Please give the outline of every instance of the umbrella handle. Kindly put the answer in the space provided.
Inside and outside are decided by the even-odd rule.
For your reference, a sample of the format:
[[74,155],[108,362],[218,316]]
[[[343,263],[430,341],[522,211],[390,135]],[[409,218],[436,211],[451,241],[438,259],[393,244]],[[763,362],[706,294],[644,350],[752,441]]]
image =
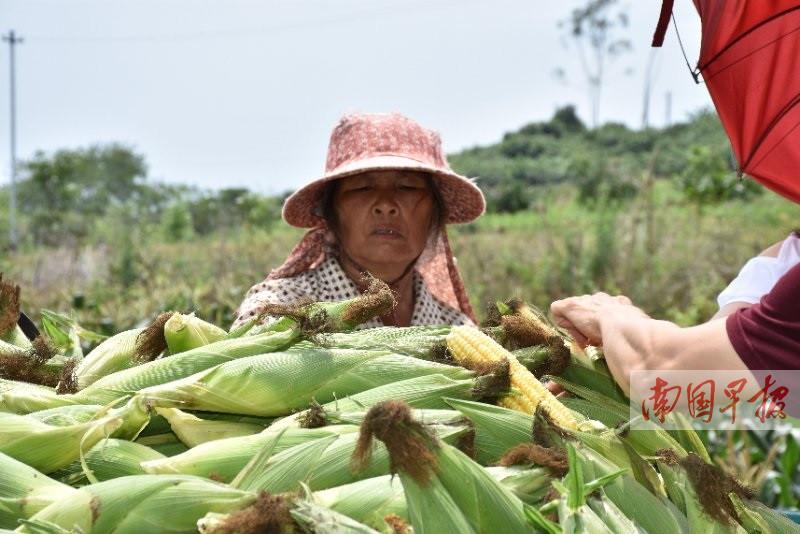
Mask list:
[[22,331],[28,339],[32,341],[41,334],[32,320],[28,316],[21,312],[17,323]]
[[674,3],[674,0],[663,0],[662,3],[660,15],[654,34],[652,42],[652,47],[661,47],[663,43],[668,26]]

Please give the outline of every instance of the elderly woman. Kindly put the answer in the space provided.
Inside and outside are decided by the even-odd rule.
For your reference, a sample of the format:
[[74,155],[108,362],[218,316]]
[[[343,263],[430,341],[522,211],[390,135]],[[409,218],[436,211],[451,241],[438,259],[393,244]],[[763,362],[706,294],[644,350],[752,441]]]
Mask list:
[[366,288],[365,272],[387,283],[395,293],[398,305],[389,314],[363,324],[362,328],[390,325],[472,324],[474,316],[448,242],[445,225],[470,222],[480,216],[485,208],[484,196],[472,181],[453,172],[447,164],[438,134],[399,114],[353,114],[344,116],[334,128],[329,144],[325,174],[294,193],[284,203],[283,218],[290,225],[309,229],[281,267],[272,271],[266,279],[249,290],[238,310],[234,326],[260,314],[265,303],[290,304],[311,301],[332,301],[353,298]]

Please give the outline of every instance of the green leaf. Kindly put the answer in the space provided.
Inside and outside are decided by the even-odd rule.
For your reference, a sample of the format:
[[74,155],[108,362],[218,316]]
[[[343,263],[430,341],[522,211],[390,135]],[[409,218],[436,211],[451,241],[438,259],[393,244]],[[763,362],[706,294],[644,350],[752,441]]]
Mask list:
[[586,503],[586,495],[583,472],[580,462],[578,462],[576,450],[571,444],[567,444],[569,470],[564,479],[564,484],[568,493],[567,498],[567,504],[570,509],[576,510]]

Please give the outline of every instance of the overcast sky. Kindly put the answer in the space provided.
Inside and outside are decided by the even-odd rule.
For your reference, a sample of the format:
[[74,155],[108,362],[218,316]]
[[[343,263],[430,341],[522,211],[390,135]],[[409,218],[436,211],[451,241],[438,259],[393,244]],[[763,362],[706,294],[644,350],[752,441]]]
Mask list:
[[[574,47],[565,49],[557,23],[581,2],[530,0],[127,0],[0,0],[0,31],[14,30],[26,40],[17,50],[18,158],[29,158],[35,151],[119,141],[146,155],[152,179],[193,184],[203,188],[243,186],[269,194],[296,187],[322,172],[329,134],[339,115],[349,111],[399,111],[442,133],[447,152],[498,141],[504,133],[532,121],[548,119],[557,107],[574,102],[583,118],[588,120],[587,96]],[[602,101],[601,120],[622,121],[635,128],[641,125],[644,71],[650,52],[649,44],[659,11],[661,0],[628,0],[634,52],[611,68]],[[673,122],[711,103],[704,86],[693,84],[671,27],[664,48],[658,52],[650,123],[665,123],[665,94],[671,91]],[[0,183],[9,181],[8,45],[4,42],[0,55]],[[695,63],[699,46],[699,21],[691,0],[677,0],[674,10],[691,63]],[[569,73],[566,85],[552,75],[557,67]]]

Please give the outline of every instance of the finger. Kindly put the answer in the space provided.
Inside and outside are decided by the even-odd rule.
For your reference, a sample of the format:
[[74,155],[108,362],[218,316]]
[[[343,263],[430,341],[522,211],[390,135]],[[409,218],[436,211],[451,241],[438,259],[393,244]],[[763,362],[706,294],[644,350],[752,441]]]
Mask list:
[[627,296],[623,295],[620,295],[615,298],[621,303],[627,305],[633,305],[632,301]]
[[544,384],[547,389],[554,395],[556,395],[562,392],[563,388],[558,384],[552,381],[549,381]]

